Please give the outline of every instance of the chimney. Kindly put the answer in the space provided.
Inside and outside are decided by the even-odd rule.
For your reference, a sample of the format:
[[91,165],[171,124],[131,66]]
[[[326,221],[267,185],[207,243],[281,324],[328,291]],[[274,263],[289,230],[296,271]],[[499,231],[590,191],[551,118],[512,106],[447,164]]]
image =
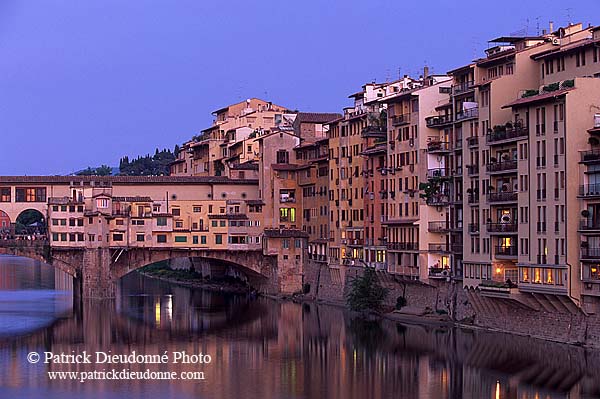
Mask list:
[[423,73],[423,77],[425,81],[429,76],[429,70],[428,66],[424,66]]
[[549,32],[550,34],[554,32],[554,28],[553,21],[550,21],[549,24]]

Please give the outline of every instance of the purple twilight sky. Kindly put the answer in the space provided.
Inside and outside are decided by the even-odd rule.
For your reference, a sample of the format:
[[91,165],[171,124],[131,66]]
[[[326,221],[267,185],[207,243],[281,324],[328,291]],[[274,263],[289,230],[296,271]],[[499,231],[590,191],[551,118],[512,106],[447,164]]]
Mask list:
[[36,1],[0,0],[0,175],[23,174],[63,174],[104,163],[116,166],[121,156],[146,154],[158,147],[172,148],[211,124],[211,111],[249,97],[260,97],[295,110],[337,112],[350,103],[347,95],[358,90],[365,81],[395,79],[400,74],[418,75],[426,63],[433,73],[443,73],[481,55],[489,38],[516,33],[535,34],[553,20],[556,27],[570,21],[600,24],[600,3],[596,0],[569,2],[555,0],[486,2],[468,0],[427,2],[387,0],[351,1],[265,1],[51,0]]

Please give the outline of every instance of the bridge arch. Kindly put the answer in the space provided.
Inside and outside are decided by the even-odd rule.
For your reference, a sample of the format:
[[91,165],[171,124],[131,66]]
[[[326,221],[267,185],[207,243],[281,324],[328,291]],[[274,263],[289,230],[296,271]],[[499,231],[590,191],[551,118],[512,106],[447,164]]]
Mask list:
[[7,235],[11,233],[11,219],[9,215],[7,213],[0,209],[0,237],[1,239],[3,235]]
[[234,267],[246,276],[250,285],[260,290],[277,291],[277,262],[276,257],[263,255],[261,251],[237,251],[215,250],[147,250],[133,248],[122,252],[119,257],[118,252],[113,252],[111,259],[116,259],[111,266],[111,272],[113,279],[117,280],[129,273],[154,263],[181,258],[198,258],[203,261],[212,262]]
[[41,234],[39,235],[46,234],[47,230],[47,222],[46,217],[40,210],[33,208],[29,208],[21,211],[17,216],[15,220],[15,233],[18,234],[30,235]]

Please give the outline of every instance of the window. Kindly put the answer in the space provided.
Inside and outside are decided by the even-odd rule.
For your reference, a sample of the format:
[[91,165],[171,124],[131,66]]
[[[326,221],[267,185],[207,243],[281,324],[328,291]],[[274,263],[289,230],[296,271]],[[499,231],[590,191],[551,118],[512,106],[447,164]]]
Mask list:
[[207,243],[207,239],[206,236],[202,236],[200,237],[201,241],[200,240],[201,244],[205,244]]
[[105,198],[97,198],[96,202],[97,208],[99,208],[104,209],[109,207],[109,199]]
[[283,150],[279,150],[276,155],[277,157],[277,163],[280,164],[285,164],[289,163],[289,155],[288,151]]
[[114,241],[118,242],[123,241],[123,234],[121,233],[114,233],[113,236],[113,241]]
[[46,188],[44,187],[42,188],[17,188],[15,192],[16,194],[16,202],[46,202]]
[[200,213],[202,211],[202,207],[200,206],[193,206],[193,212],[196,213]]
[[221,234],[216,234],[215,237],[215,244],[222,244],[223,242],[223,238]]
[[192,239],[192,243],[194,244],[198,244],[199,240],[198,241],[198,236],[193,236]]
[[212,227],[216,227],[218,226],[218,222],[215,220],[214,219],[211,223]]
[[145,235],[143,234],[137,234],[136,236],[136,240],[139,242],[144,242],[145,240]]
[[180,216],[181,212],[180,208],[173,208],[172,211],[173,216]]
[[160,243],[166,243],[167,241],[167,236],[164,234],[161,234],[157,235],[157,242]]
[[167,218],[165,217],[158,217],[157,220],[157,226],[167,226]]
[[11,202],[11,188],[9,187],[4,187],[0,188],[0,202]]
[[175,236],[174,241],[177,243],[186,243],[187,241],[187,236]]

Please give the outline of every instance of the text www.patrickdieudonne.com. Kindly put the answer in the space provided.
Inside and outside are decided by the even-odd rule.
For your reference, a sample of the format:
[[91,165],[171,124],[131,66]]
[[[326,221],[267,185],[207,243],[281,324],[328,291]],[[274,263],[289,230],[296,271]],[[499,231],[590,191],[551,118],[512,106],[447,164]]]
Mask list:
[[[79,365],[84,364],[105,366],[109,365],[165,365],[165,364],[194,366],[211,364],[212,359],[210,355],[201,353],[188,354],[184,351],[170,352],[166,351],[161,354],[146,355],[133,352],[126,354],[114,354],[110,352],[96,352],[90,353],[86,351],[78,352],[72,351],[71,353],[31,352],[27,355],[27,359],[30,364],[35,364],[39,363],[55,365]],[[100,370],[56,371],[47,371],[48,379],[53,380],[69,380],[82,382],[100,380],[205,380],[205,375],[204,371],[193,370],[189,371],[152,370],[148,368],[137,370],[137,366],[133,370],[127,367],[120,367],[114,368],[104,368]]]
[[144,371],[132,371],[128,369],[117,370],[111,369],[112,370],[92,371],[48,371],[47,373],[49,380],[71,380],[83,383],[87,381],[102,380],[205,380],[204,372],[200,371],[183,371],[179,372],[171,371],[152,371],[148,369]]

